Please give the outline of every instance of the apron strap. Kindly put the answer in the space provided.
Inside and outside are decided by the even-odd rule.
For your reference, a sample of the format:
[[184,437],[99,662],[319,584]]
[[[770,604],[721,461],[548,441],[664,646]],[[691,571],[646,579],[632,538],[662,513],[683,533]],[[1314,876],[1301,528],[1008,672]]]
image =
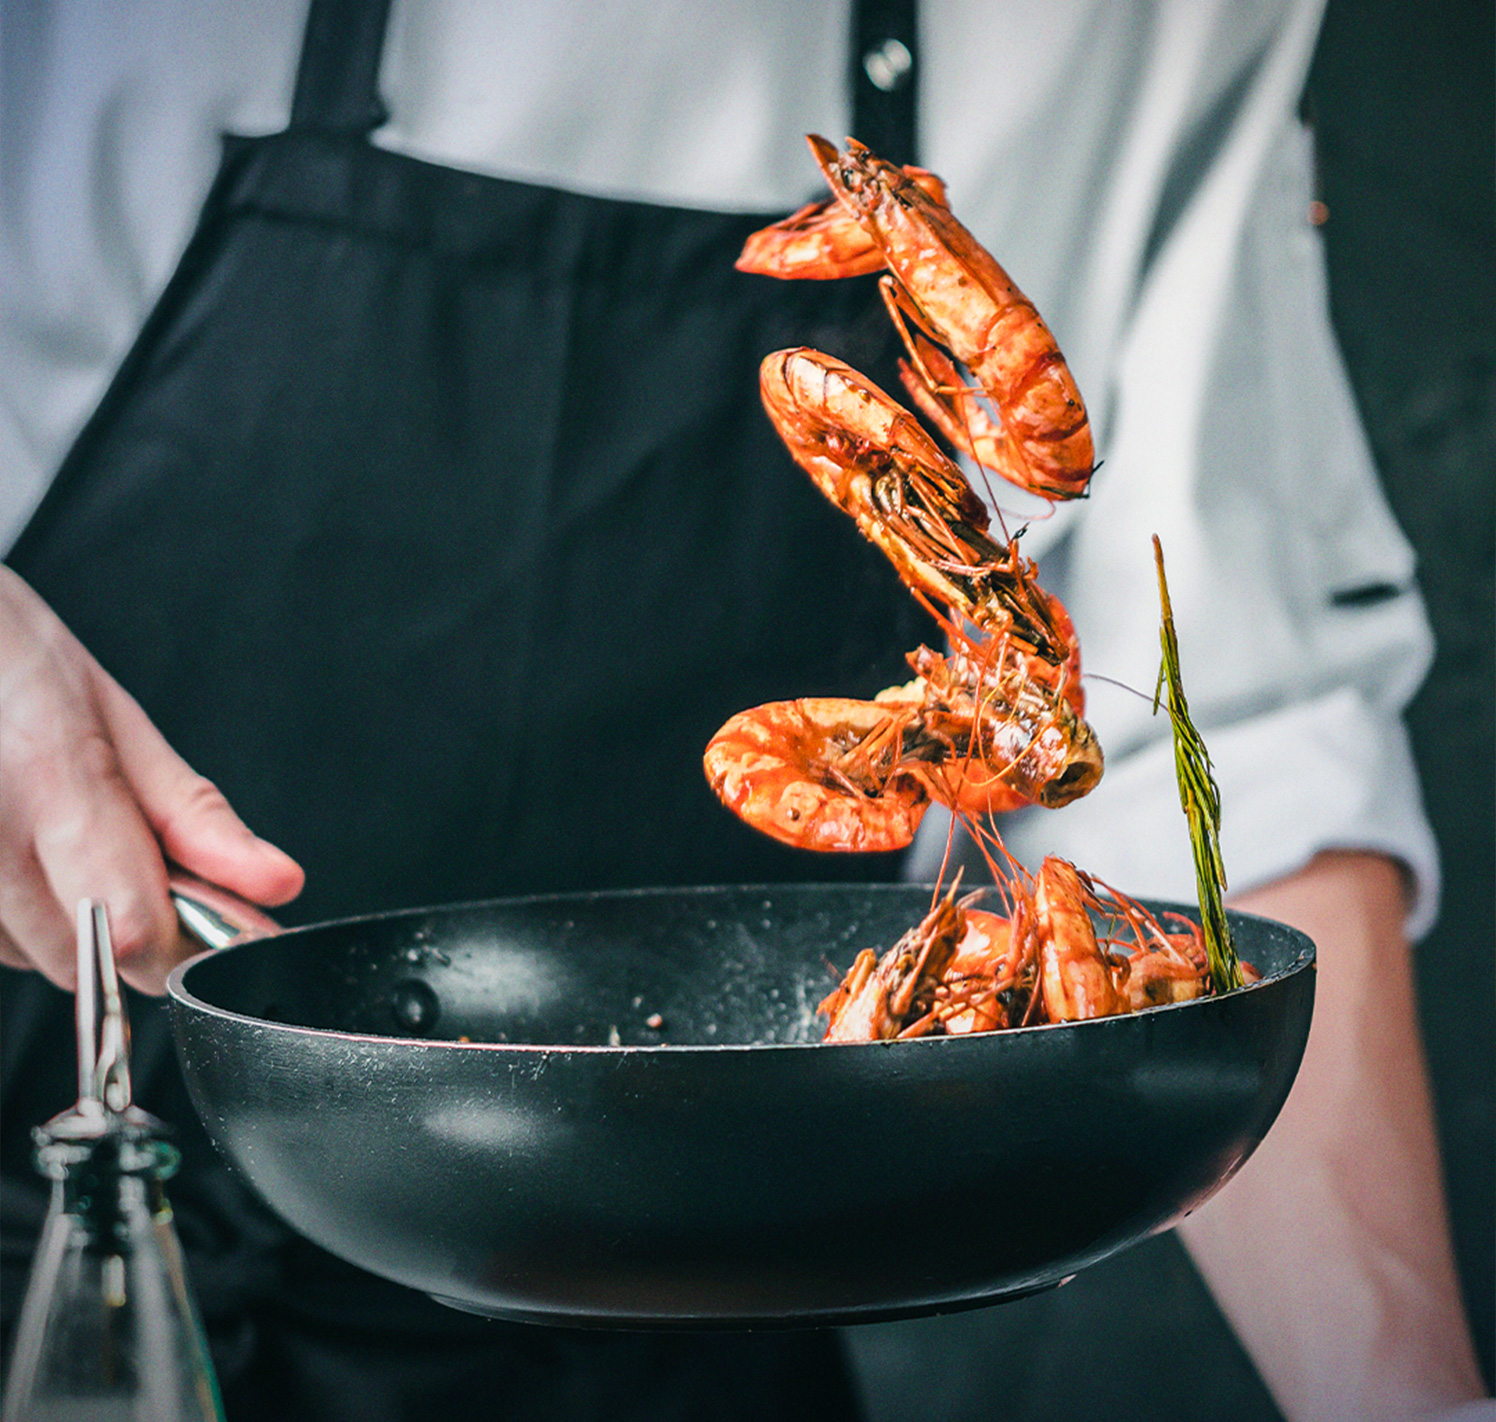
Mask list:
[[852,135],[882,158],[901,165],[917,161],[917,95],[919,70],[915,0],[853,0],[852,40],[850,62],[853,123]]
[[378,92],[378,77],[389,9],[389,0],[311,0],[292,106],[291,125],[355,135],[366,135],[387,121],[389,112]]

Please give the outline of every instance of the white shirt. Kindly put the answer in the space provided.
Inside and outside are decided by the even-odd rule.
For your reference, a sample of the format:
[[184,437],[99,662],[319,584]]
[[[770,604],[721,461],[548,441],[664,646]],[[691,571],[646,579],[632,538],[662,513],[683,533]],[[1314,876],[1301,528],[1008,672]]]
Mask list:
[[[1103,463],[1089,499],[1029,528],[1023,543],[1069,608],[1081,636],[1090,710],[1109,762],[1101,787],[1075,806],[1012,817],[1004,834],[1026,863],[1057,851],[1125,891],[1191,900],[1195,890],[1165,722],[1150,713],[1160,648],[1151,534],[1163,538],[1190,708],[1208,743],[1222,793],[1224,858],[1234,889],[1280,877],[1328,846],[1379,849],[1403,859],[1416,881],[1409,931],[1425,932],[1437,909],[1438,867],[1399,714],[1428,668],[1431,639],[1416,595],[1337,607],[1334,594],[1412,581],[1412,555],[1383,501],[1329,323],[1320,238],[1309,222],[1311,143],[1295,117],[1323,0],[1164,0],[1124,7],[1102,0],[926,0],[920,7],[920,158],[947,180],[953,208],[1044,312],[1089,403]],[[219,132],[270,133],[286,125],[306,0],[61,0],[8,12],[0,36],[0,202],[0,547],[18,532],[171,274],[217,165]],[[589,192],[721,210],[788,210],[822,190],[802,135],[843,136],[850,122],[842,75],[850,18],[843,4],[596,0],[396,0],[380,80],[394,117],[374,141],[443,164]]]

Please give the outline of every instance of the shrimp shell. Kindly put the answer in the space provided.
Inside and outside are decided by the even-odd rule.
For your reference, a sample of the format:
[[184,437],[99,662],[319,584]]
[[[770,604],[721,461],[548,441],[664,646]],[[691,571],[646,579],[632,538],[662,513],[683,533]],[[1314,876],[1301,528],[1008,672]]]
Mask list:
[[1129,1010],[1128,1000],[1116,984],[1117,971],[1099,946],[1087,907],[1086,892],[1073,864],[1054,856],[1045,857],[1034,890],[1039,948],[1041,990],[1045,1012],[1051,1023],[1114,1015]]
[[[783,279],[831,280],[872,274],[886,269],[883,255],[858,219],[834,197],[804,206],[791,215],[751,234],[734,266],[740,271]],[[946,200],[945,184],[933,172],[908,164],[900,171],[943,205]]]
[[909,844],[931,800],[922,774],[903,765],[902,735],[917,708],[894,701],[869,702],[840,698],[806,698],[762,705],[733,715],[709,741],[703,762],[707,778],[724,805],[757,829],[793,847],[832,852],[864,852],[902,849]]
[[[1053,336],[1036,309],[1004,269],[940,200],[851,138],[845,153],[817,134],[807,136],[812,152],[835,196],[857,218],[882,255],[892,283],[884,295],[897,322],[901,312],[970,371],[991,402],[1005,439],[993,471],[1019,486],[1056,500],[1084,494],[1094,466],[1094,447],[1084,403]],[[968,394],[945,368],[938,377],[926,370],[920,378],[933,404],[945,407],[944,426],[960,426],[976,413]],[[927,364],[921,345],[905,333],[914,368]],[[997,426],[985,420],[982,432],[995,446]]]
[[1037,585],[1032,564],[988,537],[989,514],[963,473],[939,448],[913,415],[868,378],[833,356],[802,346],[773,352],[760,363],[760,387],[764,407],[789,452],[827,498],[853,518],[860,532],[886,555],[908,587],[958,612],[989,635],[1014,637],[1055,667],[1073,654],[1074,632],[1057,601]]

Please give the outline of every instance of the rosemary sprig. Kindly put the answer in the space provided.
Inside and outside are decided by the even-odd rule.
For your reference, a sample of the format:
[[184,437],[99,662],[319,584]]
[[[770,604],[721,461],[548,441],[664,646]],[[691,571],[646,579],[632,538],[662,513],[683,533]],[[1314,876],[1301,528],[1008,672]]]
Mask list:
[[1161,541],[1156,534],[1153,538],[1162,612],[1161,632],[1162,658],[1153,704],[1156,715],[1167,683],[1180,798],[1189,826],[1204,942],[1214,992],[1221,993],[1243,985],[1240,965],[1224,907],[1226,877],[1219,844],[1220,800],[1206,746],[1190,719],[1180,673],[1178,645],[1166,581]]

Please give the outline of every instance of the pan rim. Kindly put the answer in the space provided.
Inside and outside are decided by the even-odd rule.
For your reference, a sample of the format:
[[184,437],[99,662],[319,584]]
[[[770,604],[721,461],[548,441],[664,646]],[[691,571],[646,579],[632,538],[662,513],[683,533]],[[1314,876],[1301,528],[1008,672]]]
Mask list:
[[[1233,920],[1263,922],[1299,941],[1291,964],[1227,994],[1153,1006],[1114,1016],[1063,1023],[1040,1023],[993,1032],[887,1040],[824,1042],[586,1044],[472,1041],[344,1031],[259,1018],[210,1003],[186,987],[184,977],[199,963],[287,937],[436,914],[451,916],[503,906],[577,903],[596,900],[818,891],[843,892],[853,888],[880,893],[935,888],[912,881],[883,881],[855,884],[818,881],[798,882],[636,887],[505,896],[347,916],[303,925],[222,949],[207,948],[176,965],[165,980],[168,1001],[195,1014],[294,1037],[333,1042],[528,1055],[578,1054],[623,1059],[685,1054],[774,1053],[822,1049],[875,1050],[929,1048],[950,1052],[961,1042],[984,1043],[1030,1039],[1034,1033],[1099,1029],[1121,1021],[1140,1020],[1226,1002],[1273,988],[1317,966],[1317,947],[1303,931],[1264,916],[1228,908]],[[1192,909],[1185,901],[1145,898],[1140,902],[1173,911]]]

